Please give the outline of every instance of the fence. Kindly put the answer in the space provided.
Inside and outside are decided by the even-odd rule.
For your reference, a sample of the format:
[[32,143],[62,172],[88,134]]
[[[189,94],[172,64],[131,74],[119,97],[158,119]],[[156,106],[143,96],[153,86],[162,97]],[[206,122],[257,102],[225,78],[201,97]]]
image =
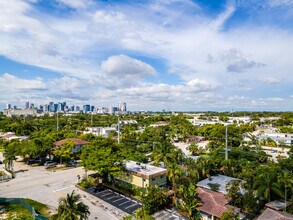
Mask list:
[[4,169],[1,170],[3,171],[0,171],[1,172],[5,174],[6,175],[0,175],[0,181],[2,181],[12,179],[12,177],[11,173],[10,173]]
[[21,198],[0,198],[0,204],[19,204],[23,206],[31,213],[34,220],[47,220],[49,219],[44,216],[40,214],[37,214],[34,208],[28,203],[23,199]]

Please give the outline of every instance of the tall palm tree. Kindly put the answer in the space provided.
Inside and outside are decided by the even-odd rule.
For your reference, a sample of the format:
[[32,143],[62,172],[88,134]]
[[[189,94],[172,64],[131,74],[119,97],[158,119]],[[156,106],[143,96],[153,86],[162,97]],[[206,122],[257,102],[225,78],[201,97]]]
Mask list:
[[184,174],[184,171],[176,164],[172,163],[168,168],[167,172],[167,176],[172,185],[172,189],[174,192],[174,196],[176,199],[178,190],[180,180]]
[[175,156],[173,153],[173,149],[172,145],[166,144],[162,145],[161,143],[160,147],[155,148],[155,150],[153,152],[155,164],[162,162],[164,163],[164,167],[167,167],[169,163],[170,162],[174,162],[177,160],[173,157]]
[[67,220],[84,220],[88,219],[88,215],[90,214],[89,209],[89,207],[82,202],[79,200],[81,200],[81,196],[80,195],[75,193],[73,190],[71,194],[68,193],[66,197],[61,198],[59,202],[57,217],[58,219]]
[[277,174],[272,171],[265,171],[265,172],[260,174],[255,178],[255,182],[254,183],[253,188],[256,189],[259,196],[270,202],[271,197],[271,193],[274,192],[278,193],[280,190],[280,186],[277,182]]

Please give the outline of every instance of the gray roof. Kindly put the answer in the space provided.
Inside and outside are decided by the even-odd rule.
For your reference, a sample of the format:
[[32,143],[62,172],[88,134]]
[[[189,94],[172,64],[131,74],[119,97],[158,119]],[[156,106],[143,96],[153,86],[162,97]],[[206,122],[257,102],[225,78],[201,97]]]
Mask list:
[[[225,194],[229,193],[226,190],[226,185],[232,181],[239,181],[243,182],[243,180],[235,178],[222,175],[217,174],[201,181],[196,184],[198,187],[202,187],[207,189],[211,189],[212,188],[208,185],[210,184],[214,184],[218,186],[218,190],[217,191]],[[243,194],[243,190],[241,190],[242,192]]]

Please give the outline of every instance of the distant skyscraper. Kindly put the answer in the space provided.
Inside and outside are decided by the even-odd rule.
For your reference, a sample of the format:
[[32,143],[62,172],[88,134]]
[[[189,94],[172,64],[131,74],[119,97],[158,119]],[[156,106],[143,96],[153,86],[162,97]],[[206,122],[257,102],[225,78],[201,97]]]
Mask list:
[[25,109],[29,109],[30,107],[30,103],[29,102],[25,102]]
[[79,112],[80,111],[80,107],[78,106],[76,106],[75,109],[75,111]]
[[11,109],[11,104],[8,103],[6,106],[6,109]]
[[123,112],[126,112],[127,111],[126,102],[123,102],[122,109]]
[[95,108],[95,106],[91,106],[90,109],[91,112],[94,112]]
[[30,104],[29,108],[32,109],[34,109],[34,103],[30,103]]
[[90,110],[90,105],[84,105],[83,108],[83,112],[90,112],[91,108]]
[[118,103],[118,111],[122,111],[123,107],[123,103],[124,102],[120,101]]

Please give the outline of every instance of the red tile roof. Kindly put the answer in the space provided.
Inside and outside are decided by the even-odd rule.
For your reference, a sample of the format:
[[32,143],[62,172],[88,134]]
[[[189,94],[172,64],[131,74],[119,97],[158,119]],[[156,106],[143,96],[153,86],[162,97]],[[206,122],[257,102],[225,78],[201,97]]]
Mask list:
[[77,138],[68,138],[66,139],[65,139],[58,141],[54,143],[55,146],[59,146],[63,144],[69,140],[74,142],[76,146],[77,145],[86,145],[90,143]]
[[199,187],[197,188],[198,196],[202,205],[199,208],[199,210],[203,212],[220,218],[224,212],[229,211],[230,208],[237,208],[229,205],[228,206],[229,199],[227,199],[223,193],[217,192]]
[[291,220],[293,219],[293,215],[286,213],[284,213],[280,211],[273,210],[273,209],[268,208],[266,209],[262,212],[262,214],[256,219],[259,220]]

